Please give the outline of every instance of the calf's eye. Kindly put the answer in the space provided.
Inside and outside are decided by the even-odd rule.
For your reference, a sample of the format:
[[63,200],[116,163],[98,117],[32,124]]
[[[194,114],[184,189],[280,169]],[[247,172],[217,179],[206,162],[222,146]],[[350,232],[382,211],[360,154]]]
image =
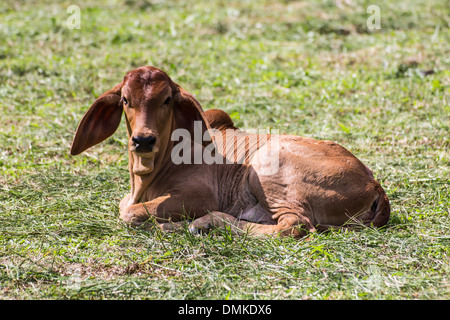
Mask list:
[[163,104],[166,105],[168,105],[170,103],[171,97],[167,97]]

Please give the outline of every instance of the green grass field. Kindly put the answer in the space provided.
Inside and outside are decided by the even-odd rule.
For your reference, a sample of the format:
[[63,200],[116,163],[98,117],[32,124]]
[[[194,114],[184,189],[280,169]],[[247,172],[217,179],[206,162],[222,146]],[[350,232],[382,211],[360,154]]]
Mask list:
[[[447,0],[377,1],[305,1],[191,1],[133,0],[59,1],[5,0],[0,7],[0,299],[450,299],[449,139],[450,123],[449,91],[450,77],[450,7]],[[219,229],[197,237],[189,233],[171,234],[129,228],[118,219],[118,204],[129,188],[126,128],[123,122],[114,137],[76,157],[68,155],[78,121],[96,97],[120,82],[127,71],[143,65],[152,65],[166,71],[172,79],[197,97],[204,109],[219,108],[227,111],[241,128],[277,128],[280,132],[336,141],[346,147],[371,168],[391,199],[392,215],[388,226],[382,230],[340,231],[312,234],[304,239],[238,237]],[[375,3],[380,9],[380,30],[367,29],[367,7]],[[67,24],[72,15],[66,9],[73,4],[80,6],[80,29],[70,29]]]

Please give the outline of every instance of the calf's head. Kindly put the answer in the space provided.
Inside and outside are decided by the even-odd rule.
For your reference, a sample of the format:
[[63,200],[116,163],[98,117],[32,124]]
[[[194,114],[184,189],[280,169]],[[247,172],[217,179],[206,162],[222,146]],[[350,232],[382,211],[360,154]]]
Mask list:
[[171,80],[165,72],[153,67],[142,67],[127,73],[122,82],[100,96],[92,105],[81,120],[76,132],[71,149],[71,154],[76,155],[110,137],[119,126],[123,113],[125,114],[128,136],[128,146],[132,172],[137,175],[143,175],[151,173],[155,166],[155,159],[160,155],[170,155],[171,135],[173,130],[181,128],[188,130],[192,136],[194,128],[194,121],[201,121],[203,133],[208,127],[202,108],[196,99]]

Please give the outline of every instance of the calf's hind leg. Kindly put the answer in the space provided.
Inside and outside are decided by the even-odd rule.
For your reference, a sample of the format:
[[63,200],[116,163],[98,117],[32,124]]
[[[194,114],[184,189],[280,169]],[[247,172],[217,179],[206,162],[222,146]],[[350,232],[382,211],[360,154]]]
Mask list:
[[209,214],[194,220],[189,227],[190,231],[205,230],[213,227],[222,228],[229,227],[233,233],[241,235],[246,233],[257,236],[261,235],[284,236],[289,236],[300,237],[305,235],[306,230],[312,232],[316,230],[307,222],[303,221],[298,215],[286,213],[279,217],[277,225],[265,225],[241,220],[223,212],[214,211]]

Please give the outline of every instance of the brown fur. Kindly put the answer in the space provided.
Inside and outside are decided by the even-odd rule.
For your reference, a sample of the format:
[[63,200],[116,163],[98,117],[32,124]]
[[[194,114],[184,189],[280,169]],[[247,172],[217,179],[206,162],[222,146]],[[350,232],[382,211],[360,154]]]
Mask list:
[[[72,145],[71,154],[77,154],[104,140],[114,133],[124,111],[128,131],[131,186],[131,192],[120,202],[120,218],[134,226],[151,226],[154,220],[164,230],[178,229],[187,218],[195,220],[189,225],[193,229],[206,229],[212,226],[221,227],[228,224],[236,233],[249,232],[255,234],[285,235],[302,236],[307,231],[323,230],[332,227],[363,225],[383,226],[389,221],[390,207],[386,194],[378,182],[374,180],[370,170],[345,148],[333,142],[287,135],[278,136],[249,134],[236,129],[231,119],[225,112],[215,109],[204,112],[195,98],[176,84],[162,71],[153,67],[143,67],[127,73],[122,82],[96,100],[80,122]],[[209,133],[219,151],[219,158],[226,160],[227,152],[245,150],[245,162],[241,163],[219,163],[207,164],[204,159],[200,164],[174,164],[171,159],[171,153],[176,144],[170,137],[175,129],[183,128],[193,133],[193,121],[202,121],[202,133]],[[275,138],[279,142],[273,150],[279,154],[279,168],[275,174],[265,174],[266,164],[259,157]],[[135,136],[155,137],[156,141],[152,151],[141,153],[133,142]],[[235,137],[242,142],[239,146],[233,143]],[[200,146],[191,144],[192,151]]]

